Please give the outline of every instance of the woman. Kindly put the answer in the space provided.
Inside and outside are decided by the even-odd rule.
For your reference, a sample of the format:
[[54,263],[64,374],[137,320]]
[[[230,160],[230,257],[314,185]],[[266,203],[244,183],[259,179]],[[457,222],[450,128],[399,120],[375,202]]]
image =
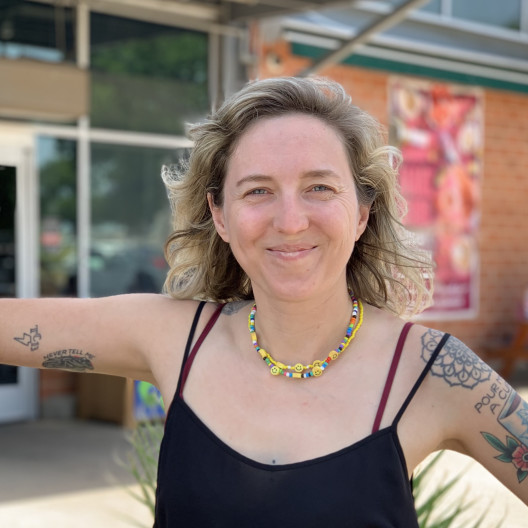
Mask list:
[[[352,104],[340,85],[327,80],[284,78],[252,82],[226,102],[212,117],[191,130],[195,145],[187,168],[163,171],[174,213],[175,230],[165,248],[171,269],[166,284],[167,296],[139,294],[99,299],[1,301],[0,361],[12,364],[94,371],[150,381],[158,386],[169,410],[159,463],[156,526],[229,527],[312,526],[417,527],[409,479],[415,466],[434,449],[450,448],[473,456],[522,499],[528,503],[528,406],[513,389],[456,338],[421,326],[407,324],[401,319],[429,305],[430,264],[398,222],[404,207],[396,185],[398,152],[384,145],[378,123]],[[25,349],[15,338],[37,325],[41,338],[35,351]]]

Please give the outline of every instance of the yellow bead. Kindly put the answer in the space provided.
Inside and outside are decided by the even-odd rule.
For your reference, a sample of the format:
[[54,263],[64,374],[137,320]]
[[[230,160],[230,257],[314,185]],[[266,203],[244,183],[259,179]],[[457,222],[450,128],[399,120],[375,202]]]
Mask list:
[[293,372],[292,375],[293,378],[301,378],[301,374],[296,372]]
[[279,367],[275,366],[273,366],[270,370],[271,374],[275,376],[279,375],[280,374],[280,370]]
[[285,365],[282,363],[277,361],[276,364],[278,367],[284,370],[288,369],[287,368],[286,365]]
[[323,362],[320,360],[315,360],[312,365],[314,367],[319,367],[321,366]]
[[339,355],[336,351],[332,351],[329,355],[329,357],[333,360],[337,359],[339,356]]
[[260,348],[259,353],[264,360],[268,355],[266,351],[262,349],[261,350]]
[[321,366],[314,366],[314,369],[313,367],[312,372],[313,376],[317,377],[322,375],[323,371],[320,367]]
[[294,367],[294,371],[297,373],[301,373],[304,369],[304,367],[301,363],[297,363]]

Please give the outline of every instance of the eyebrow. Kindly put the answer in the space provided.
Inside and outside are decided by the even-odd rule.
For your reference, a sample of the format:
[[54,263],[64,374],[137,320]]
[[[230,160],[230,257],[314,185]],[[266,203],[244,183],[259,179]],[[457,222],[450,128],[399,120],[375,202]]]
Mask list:
[[[266,182],[274,179],[273,177],[268,175],[256,173],[245,176],[236,183],[236,187],[239,187],[247,183],[257,183]],[[339,176],[335,172],[329,169],[321,169],[319,170],[311,170],[304,173],[301,177],[303,179],[320,178],[335,177]]]

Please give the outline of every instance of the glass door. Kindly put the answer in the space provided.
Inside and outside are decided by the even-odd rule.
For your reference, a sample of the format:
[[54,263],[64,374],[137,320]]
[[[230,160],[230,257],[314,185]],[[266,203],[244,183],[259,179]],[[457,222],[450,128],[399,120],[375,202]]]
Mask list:
[[[35,289],[37,269],[34,263],[35,251],[30,250],[34,245],[35,221],[36,216],[31,206],[32,189],[31,160],[31,148],[20,144],[12,144],[14,136],[10,136],[8,146],[0,134],[0,297],[29,297],[37,295]],[[38,399],[38,374],[35,369],[21,368],[0,364],[0,422],[30,419],[36,417]],[[22,339],[26,336],[14,336]]]

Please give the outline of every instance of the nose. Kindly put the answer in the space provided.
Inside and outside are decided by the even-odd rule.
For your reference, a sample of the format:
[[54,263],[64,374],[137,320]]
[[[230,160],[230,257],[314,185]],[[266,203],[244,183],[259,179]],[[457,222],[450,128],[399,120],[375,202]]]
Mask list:
[[276,202],[276,209],[274,212],[274,217],[273,224],[275,229],[280,232],[286,234],[295,234],[303,231],[308,227],[309,223],[308,213],[306,209],[306,206],[299,197],[292,197],[284,196]]

